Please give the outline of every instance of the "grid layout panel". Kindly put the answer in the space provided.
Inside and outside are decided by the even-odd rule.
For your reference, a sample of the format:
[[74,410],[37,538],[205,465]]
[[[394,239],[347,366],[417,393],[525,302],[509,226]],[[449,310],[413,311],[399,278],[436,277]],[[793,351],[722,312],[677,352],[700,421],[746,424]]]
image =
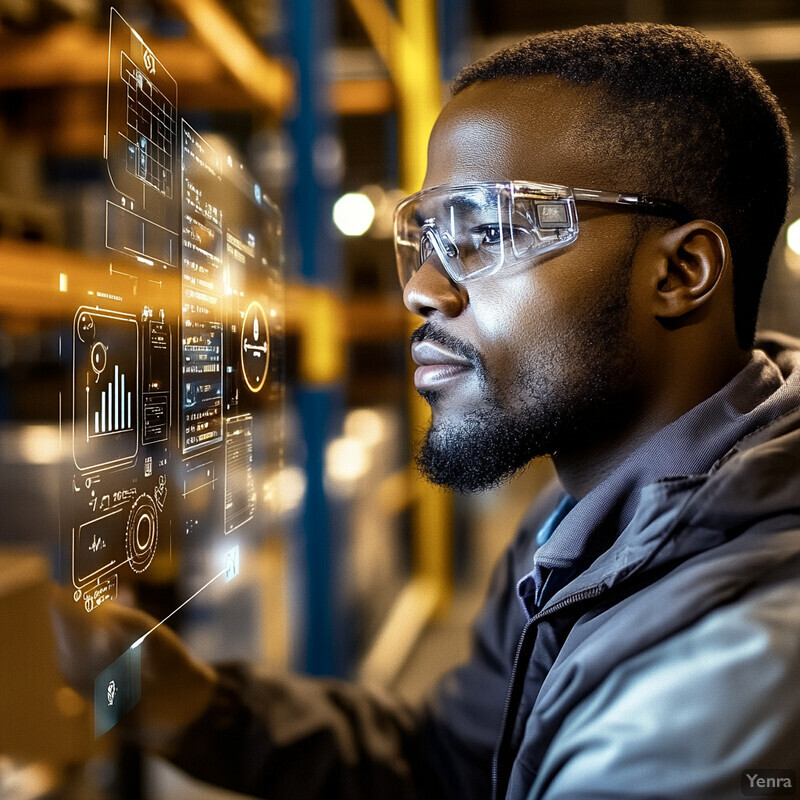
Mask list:
[[173,196],[174,157],[176,138],[176,110],[174,104],[123,54],[122,77],[127,87],[127,171],[169,198]]

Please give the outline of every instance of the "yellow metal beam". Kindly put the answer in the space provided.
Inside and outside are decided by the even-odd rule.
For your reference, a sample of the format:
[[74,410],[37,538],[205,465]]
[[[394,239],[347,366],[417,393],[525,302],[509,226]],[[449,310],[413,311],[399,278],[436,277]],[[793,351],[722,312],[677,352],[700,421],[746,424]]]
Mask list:
[[396,103],[396,93],[394,87],[390,81],[385,79],[362,79],[358,80],[340,80],[331,84],[331,105],[334,112],[341,116],[347,115],[384,114],[394,110]]
[[[441,89],[436,28],[436,0],[398,0],[399,19],[392,14],[383,0],[349,0],[396,85],[400,128],[400,167],[402,188],[409,193],[419,189],[424,179],[427,161],[427,142],[441,106]],[[412,474],[408,479],[413,483],[407,495],[412,498],[412,524],[414,548],[414,574],[411,582],[402,595],[367,660],[364,670],[372,676],[384,672],[392,654],[386,656],[383,649],[400,640],[410,642],[431,614],[440,613],[448,606],[452,593],[452,496]],[[412,390],[409,397],[410,428],[415,431],[426,429],[430,423],[429,409]],[[404,635],[398,635],[398,628],[408,616],[408,607],[415,604],[418,610],[414,624],[403,628]]]
[[441,106],[441,88],[436,31],[436,0],[398,0],[399,21],[387,7],[384,0],[350,0],[351,5],[379,55],[384,62],[397,88],[401,134],[401,184],[408,193],[420,188],[425,173],[428,138]]
[[216,0],[166,0],[167,5],[171,7],[187,21],[196,36],[236,79],[256,103],[278,114],[285,112],[293,102],[294,94],[293,79],[288,69],[279,62],[267,56],[245,32],[231,14]]
[[441,108],[442,99],[436,28],[436,0],[398,0],[401,21],[408,37],[400,53],[399,74],[397,81],[401,127],[401,180],[403,188],[410,193],[416,191],[421,187],[426,170],[428,138]]
[[[412,192],[420,188],[424,179],[427,162],[427,142],[441,106],[441,88],[436,29],[436,0],[398,0],[399,17],[407,38],[402,39],[397,66],[397,83],[401,141],[401,182],[405,191]],[[417,575],[434,581],[439,590],[435,611],[440,614],[448,608],[452,593],[452,495],[415,475],[414,493],[417,499],[412,509],[415,567]],[[410,427],[412,431],[427,430],[430,424],[430,413],[427,406],[411,388],[409,401]],[[419,320],[410,319],[410,327],[415,327]]]
[[316,386],[330,384],[342,379],[346,369],[345,348],[344,305],[337,295],[322,287],[305,286],[301,287],[293,286],[287,290],[287,306],[300,311],[291,317],[300,324],[295,327],[299,334],[299,373],[303,382]]
[[359,666],[358,679],[363,682],[386,685],[394,682],[423,631],[441,606],[441,585],[439,581],[425,576],[412,578],[403,588],[382,627]]
[[[93,30],[80,23],[61,23],[36,36],[0,31],[0,90],[22,89],[31,90],[55,87],[59,89],[59,101],[71,102],[70,90],[88,87],[103,93],[97,103],[104,127],[108,55],[108,34]],[[195,38],[160,38],[147,33],[146,41],[179,84],[182,108],[253,110],[252,97],[220,62],[217,56],[198,46]],[[388,113],[396,108],[396,89],[389,79],[336,80],[331,86],[332,109],[339,115]],[[62,130],[57,126],[48,130],[47,140],[52,139],[56,147],[63,134]],[[103,132],[92,129],[91,137],[96,142]],[[81,152],[89,154],[88,144]],[[75,121],[75,114],[69,119],[72,125]]]
[[405,46],[406,33],[394,15],[387,7],[384,0],[350,0],[350,4],[368,35],[374,48],[385,64],[395,82],[399,82],[396,52]]

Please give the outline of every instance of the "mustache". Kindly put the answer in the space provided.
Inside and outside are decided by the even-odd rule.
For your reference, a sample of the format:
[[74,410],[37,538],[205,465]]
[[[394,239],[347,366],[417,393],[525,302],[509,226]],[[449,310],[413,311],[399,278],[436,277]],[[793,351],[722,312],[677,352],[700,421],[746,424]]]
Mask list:
[[454,354],[467,360],[477,369],[483,372],[483,363],[480,355],[474,346],[442,330],[431,322],[425,322],[413,332],[410,338],[410,343],[429,341],[438,343]]

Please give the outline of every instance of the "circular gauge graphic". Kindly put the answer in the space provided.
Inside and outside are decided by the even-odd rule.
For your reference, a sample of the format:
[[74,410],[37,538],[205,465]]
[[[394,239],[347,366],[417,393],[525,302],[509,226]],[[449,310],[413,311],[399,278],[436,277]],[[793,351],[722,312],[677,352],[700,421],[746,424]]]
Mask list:
[[260,391],[266,381],[269,358],[269,335],[266,312],[258,301],[252,301],[247,309],[242,323],[241,354],[242,374],[247,387],[254,393]]
[[133,571],[139,573],[145,571],[152,561],[156,550],[158,534],[158,521],[157,512],[154,500],[148,494],[141,494],[133,504],[128,520],[126,540],[126,550],[130,566]]
[[107,364],[107,347],[101,342],[95,342],[92,346],[90,353],[91,367],[98,377],[104,371]]

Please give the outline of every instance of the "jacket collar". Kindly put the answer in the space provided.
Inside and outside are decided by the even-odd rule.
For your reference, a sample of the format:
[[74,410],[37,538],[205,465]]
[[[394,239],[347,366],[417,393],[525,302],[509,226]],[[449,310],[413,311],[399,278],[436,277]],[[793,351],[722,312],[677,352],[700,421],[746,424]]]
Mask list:
[[[536,611],[532,593],[542,570],[565,570],[581,573],[550,599],[549,607],[591,587],[610,587],[631,575],[674,558],[683,558],[721,543],[732,528],[723,520],[702,519],[718,514],[738,514],[739,519],[765,511],[765,488],[753,489],[752,467],[743,480],[737,464],[743,457],[756,462],[766,481],[774,482],[774,449],[755,457],[751,452],[785,428],[785,436],[800,436],[789,432],[800,424],[790,412],[800,406],[800,342],[772,336],[763,342],[764,349],[756,349],[747,365],[723,389],[651,437],[592,492],[581,500],[558,526],[550,540],[535,553],[533,571],[519,583],[520,598],[529,615]],[[603,549],[602,541],[611,543],[592,563],[590,553]],[[690,536],[675,534],[688,526],[695,532]],[[773,499],[779,506],[781,499],[773,486]]]

